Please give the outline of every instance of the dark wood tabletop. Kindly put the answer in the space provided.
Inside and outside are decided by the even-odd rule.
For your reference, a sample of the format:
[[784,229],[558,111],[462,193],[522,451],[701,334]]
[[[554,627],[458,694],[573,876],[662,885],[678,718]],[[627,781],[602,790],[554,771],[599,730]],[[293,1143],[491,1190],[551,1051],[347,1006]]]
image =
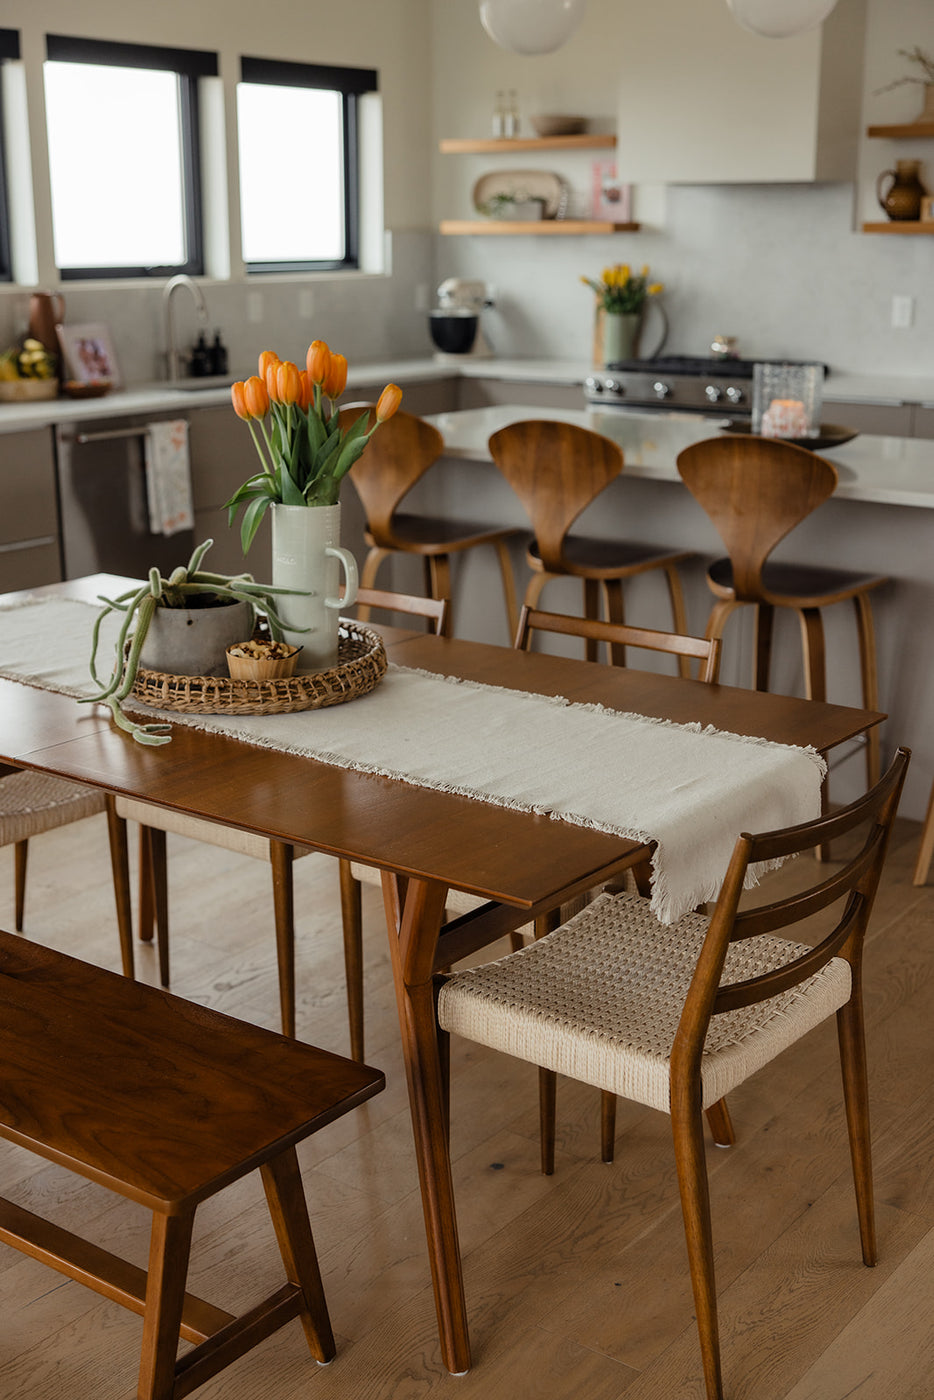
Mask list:
[[[144,748],[114,726],[107,711],[13,681],[0,680],[0,761],[80,780],[104,789],[381,868],[443,1357],[452,1373],[469,1369],[470,1355],[433,1008],[432,977],[437,966],[601,881],[645,854],[645,846],[578,826],[351,770],[177,724],[165,747]],[[391,662],[496,685],[609,706],[618,710],[701,725],[827,751],[884,719],[880,713],[380,627]],[[438,950],[447,887],[480,895],[500,906]],[[135,581],[101,575],[31,592],[86,599],[117,595]]]

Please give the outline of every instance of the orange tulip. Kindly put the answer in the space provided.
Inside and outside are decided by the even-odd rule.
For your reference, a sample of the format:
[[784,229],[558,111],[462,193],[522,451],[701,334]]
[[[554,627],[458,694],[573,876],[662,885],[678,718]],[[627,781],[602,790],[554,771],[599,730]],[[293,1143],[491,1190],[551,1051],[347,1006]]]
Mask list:
[[306,357],[306,367],[314,385],[322,384],[327,376],[330,364],[331,354],[327,344],[321,340],[315,340],[309,347]]
[[307,370],[300,371],[301,394],[297,404],[303,411],[307,411],[314,399],[314,386]]
[[278,364],[279,358],[275,352],[265,350],[259,355],[258,372],[260,378],[266,381],[268,367],[272,364]]
[[231,387],[231,398],[233,407],[237,416],[245,421],[250,419],[253,415],[248,411],[245,401],[245,384],[241,381],[237,381]]
[[276,401],[286,405],[298,403],[302,395],[302,388],[299,369],[292,361],[280,362],[276,369]]
[[335,401],[343,393],[346,386],[348,368],[346,356],[332,353],[330,357],[330,363],[327,375],[322,385],[322,390],[326,397]]
[[251,376],[243,386],[244,403],[251,418],[264,418],[269,411],[269,398],[267,389],[262,379],[257,376]]
[[402,390],[396,384],[389,384],[384,389],[377,403],[376,412],[377,423],[385,422],[395,414],[398,409],[402,399]]

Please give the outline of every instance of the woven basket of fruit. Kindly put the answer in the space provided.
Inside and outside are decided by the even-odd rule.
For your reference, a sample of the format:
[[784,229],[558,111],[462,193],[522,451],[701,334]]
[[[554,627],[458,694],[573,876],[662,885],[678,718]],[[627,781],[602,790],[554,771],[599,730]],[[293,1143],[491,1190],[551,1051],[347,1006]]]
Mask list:
[[0,401],[13,402],[22,402],[53,399],[58,396],[57,357],[46,350],[42,343],[28,336],[20,345],[9,348],[0,355]]

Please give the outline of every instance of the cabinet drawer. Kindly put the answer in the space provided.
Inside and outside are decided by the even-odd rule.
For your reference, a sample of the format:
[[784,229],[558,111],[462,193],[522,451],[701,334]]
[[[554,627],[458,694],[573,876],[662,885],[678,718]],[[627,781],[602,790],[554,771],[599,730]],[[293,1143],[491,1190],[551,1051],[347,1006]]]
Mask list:
[[861,433],[907,437],[912,435],[912,406],[908,404],[881,404],[862,401],[853,402],[828,400],[825,396],[822,415],[824,421],[849,427]]
[[7,592],[30,588],[61,581],[61,573],[58,544],[55,539],[40,541],[29,541],[18,544],[0,546],[0,591]]
[[47,536],[57,537],[58,527],[52,436],[48,428],[19,433],[0,434],[0,544],[34,540]]

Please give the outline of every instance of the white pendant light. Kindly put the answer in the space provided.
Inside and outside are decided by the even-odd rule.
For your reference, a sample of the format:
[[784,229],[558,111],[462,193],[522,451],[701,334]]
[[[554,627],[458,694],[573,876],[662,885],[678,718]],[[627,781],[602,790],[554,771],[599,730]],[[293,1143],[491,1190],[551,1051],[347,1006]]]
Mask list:
[[512,52],[527,55],[550,53],[558,49],[568,40],[583,18],[586,0],[480,0],[479,9],[481,23],[492,39],[501,47]]
[[762,37],[773,38],[786,38],[813,28],[823,22],[834,8],[838,0],[726,0],[727,5],[737,22],[744,28]]

